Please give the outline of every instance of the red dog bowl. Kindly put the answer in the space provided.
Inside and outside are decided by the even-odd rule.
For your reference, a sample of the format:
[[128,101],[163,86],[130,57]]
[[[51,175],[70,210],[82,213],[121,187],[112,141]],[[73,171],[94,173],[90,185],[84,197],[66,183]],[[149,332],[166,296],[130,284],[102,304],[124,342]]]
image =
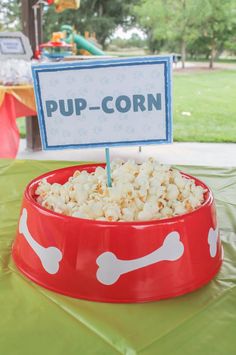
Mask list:
[[[177,296],[195,290],[210,281],[218,271],[222,262],[222,251],[217,224],[215,207],[212,193],[207,186],[195,178],[191,177],[199,185],[203,186],[207,191],[205,195],[205,201],[202,206],[190,213],[171,218],[144,222],[110,222],[76,218],[59,214],[46,209],[41,206],[36,202],[35,191],[41,178],[47,178],[48,182],[65,183],[70,176],[77,170],[86,170],[91,173],[99,165],[81,165],[49,172],[35,179],[27,186],[24,196],[17,234],[13,249],[13,257],[18,268],[29,278],[39,284],[53,291],[78,298],[106,302],[139,302],[152,301]],[[191,176],[182,174],[188,178]]]

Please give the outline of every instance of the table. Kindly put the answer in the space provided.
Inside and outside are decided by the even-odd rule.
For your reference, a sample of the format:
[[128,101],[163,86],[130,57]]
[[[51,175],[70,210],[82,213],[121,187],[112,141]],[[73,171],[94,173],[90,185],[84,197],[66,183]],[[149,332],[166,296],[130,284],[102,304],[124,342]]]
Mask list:
[[33,86],[28,85],[23,86],[0,86],[0,150],[0,158],[15,158],[18,150],[19,144],[19,131],[16,122],[16,117],[27,116],[31,116],[36,115]]
[[47,171],[79,163],[48,161],[26,161],[0,160],[0,307],[0,353],[6,355],[39,355],[43,354],[58,355],[92,355],[134,354],[151,355],[225,355],[234,355],[236,347],[236,191],[236,169],[197,167],[180,167],[183,171],[196,176],[205,181],[212,189],[216,200],[218,217],[224,251],[224,263],[217,277],[206,286],[196,292],[173,299],[143,304],[108,304],[77,300],[51,292],[36,285],[19,273],[11,258],[11,247],[15,234],[23,190],[30,179]]

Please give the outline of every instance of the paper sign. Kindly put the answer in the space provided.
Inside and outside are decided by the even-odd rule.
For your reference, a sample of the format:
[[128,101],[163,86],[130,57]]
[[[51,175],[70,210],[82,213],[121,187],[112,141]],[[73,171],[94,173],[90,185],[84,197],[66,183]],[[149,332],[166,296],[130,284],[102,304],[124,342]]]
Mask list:
[[32,56],[32,51],[29,42],[28,38],[20,32],[1,32],[0,35],[0,59],[10,59],[14,58],[21,59],[30,60]]
[[44,149],[54,149],[77,148],[105,146],[138,145],[168,143],[172,142],[172,111],[171,88],[171,72],[172,62],[169,56],[161,57],[152,56],[147,57],[101,60],[94,60],[69,63],[52,64],[33,66],[33,75],[39,122],[42,144]]

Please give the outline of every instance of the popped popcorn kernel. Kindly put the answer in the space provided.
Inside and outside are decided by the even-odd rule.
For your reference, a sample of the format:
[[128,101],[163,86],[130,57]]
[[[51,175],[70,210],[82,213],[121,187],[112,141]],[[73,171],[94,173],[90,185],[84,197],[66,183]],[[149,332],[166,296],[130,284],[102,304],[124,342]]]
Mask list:
[[196,185],[194,180],[183,176],[178,170],[159,163],[154,158],[150,158],[141,164],[137,164],[134,160],[129,160],[125,162],[122,160],[115,160],[111,162],[111,169],[112,187],[107,187],[107,177],[106,168],[98,166],[93,173],[76,170],[73,175],[63,184],[56,183],[50,184],[45,178],[41,180],[35,192],[37,202],[44,207],[55,212],[74,217],[81,218],[113,222],[146,221],[156,219],[168,218],[190,212],[199,207],[204,201],[204,188]]

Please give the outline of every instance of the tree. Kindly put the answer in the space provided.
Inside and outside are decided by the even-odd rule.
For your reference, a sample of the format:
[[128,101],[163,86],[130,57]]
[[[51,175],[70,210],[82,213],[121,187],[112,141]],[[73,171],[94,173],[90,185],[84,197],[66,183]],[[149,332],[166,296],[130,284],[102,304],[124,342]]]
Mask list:
[[193,50],[199,53],[204,53],[210,58],[210,67],[212,68],[215,57],[226,47],[230,48],[229,39],[235,37],[236,29],[236,0],[149,0],[145,0],[139,3],[134,9],[139,25],[147,32],[149,47],[153,52],[155,44],[161,47],[171,48],[173,44],[178,45],[182,58],[182,68],[184,66],[186,55],[186,48],[191,48],[191,53]]
[[200,28],[200,33],[199,38],[205,41],[209,50],[209,67],[213,69],[213,64],[218,52],[221,53],[229,41],[229,39],[236,35],[236,0],[200,0],[201,5],[204,9],[203,15],[201,19]]
[[193,0],[179,0],[177,1],[170,1],[171,5],[172,13],[170,24],[174,27],[174,32],[171,36],[173,40],[174,38],[180,45],[181,58],[182,64],[182,68],[185,68],[186,52],[187,43],[192,40],[197,38],[199,25],[204,9],[200,6],[199,1]]
[[199,19],[204,11],[199,5],[199,1],[193,0],[145,0],[133,8],[137,18],[137,20],[142,28],[146,31],[148,37],[151,50],[153,50],[153,43],[162,46],[167,42],[175,41],[178,44],[182,59],[182,66],[184,69],[186,56],[186,46],[189,40],[197,37],[198,33]]
[[75,29],[82,34],[86,31],[95,32],[99,43],[104,47],[108,38],[110,37],[118,25],[124,26],[127,25],[130,20],[129,15],[132,4],[137,3],[137,0],[133,0],[128,3],[122,0],[81,0],[81,7],[77,10],[67,10],[61,13],[55,13],[54,6],[49,7],[45,12],[44,17],[44,28],[45,40],[50,38],[50,34],[54,31],[59,30],[62,24],[67,24],[74,25]]
[[[82,34],[86,31],[95,32],[98,40],[104,48],[106,42],[113,33],[118,25],[127,26],[132,22],[131,9],[132,5],[137,3],[140,0],[130,0],[129,3],[122,0],[81,0],[81,7],[77,10],[66,10],[61,13],[56,13],[55,10],[54,5],[48,7],[44,5],[43,28],[45,41],[49,40],[52,32],[59,31],[62,24],[67,24],[74,25],[75,29]],[[0,26],[1,30],[19,30],[21,25],[20,16],[21,18],[20,9],[21,0],[1,0],[1,6]]]
[[138,33],[133,33],[129,39],[125,39],[123,38],[117,37],[111,40],[109,44],[109,48],[115,47],[115,49],[118,48],[140,48],[144,49],[146,47],[147,43],[146,44],[146,39],[141,38]]
[[160,0],[145,0],[134,6],[133,12],[138,24],[146,34],[149,48],[152,53],[158,53],[163,45],[167,37],[167,32],[166,34],[167,26],[167,17],[166,13],[167,7],[164,1]]
[[0,30],[3,31],[16,31],[21,30],[21,20],[20,22],[21,13],[20,0],[1,0],[0,11],[1,9],[0,24]]

